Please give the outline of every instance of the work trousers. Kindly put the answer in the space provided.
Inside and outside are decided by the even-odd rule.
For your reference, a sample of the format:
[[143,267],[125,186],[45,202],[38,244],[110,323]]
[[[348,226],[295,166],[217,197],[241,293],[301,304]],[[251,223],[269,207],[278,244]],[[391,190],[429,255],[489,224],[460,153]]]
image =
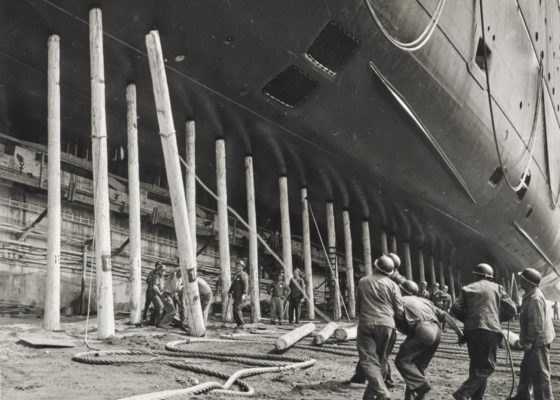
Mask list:
[[152,290],[148,290],[146,293],[146,303],[149,305],[145,309],[146,314],[150,303],[153,303],[154,309],[149,322],[152,325],[157,325],[161,318],[163,312],[164,306],[163,302],[162,297]]
[[163,307],[164,312],[160,319],[157,320],[157,326],[164,328],[168,328],[172,321],[176,313],[174,297],[171,293],[165,292],[162,299]]
[[359,358],[359,363],[366,376],[368,383],[363,396],[363,400],[369,400],[375,398],[379,400],[390,399],[390,394],[384,382],[384,372],[386,373],[390,349],[391,339],[394,334],[395,329],[391,327],[378,325],[371,323],[364,323],[360,322],[358,326],[357,337],[357,346]]
[[525,352],[520,366],[519,385],[518,383],[517,396],[518,400],[531,400],[530,391],[532,386],[535,400],[553,400],[553,396],[550,378],[550,345],[531,347],[531,349]]
[[279,296],[275,296],[271,297],[271,310],[270,319],[272,324],[274,324],[276,320],[277,318],[280,324],[283,320],[284,307],[283,309],[283,299]]
[[206,295],[200,295],[200,299],[202,312],[203,314],[205,327],[207,324],[208,316],[210,308],[212,304],[212,301],[213,297],[212,293],[210,293]]
[[291,324],[294,320],[295,317],[295,323],[299,323],[300,319],[300,306],[302,298],[301,297],[295,298],[290,297],[289,300],[289,306],[288,310],[289,314],[289,321]]
[[395,363],[396,367],[405,381],[407,388],[413,391],[418,389],[426,385],[425,371],[432,359],[439,345],[441,336],[441,330],[439,326],[436,322],[428,321],[423,321],[416,325],[408,335],[401,345],[395,359]]
[[467,345],[470,360],[469,371],[469,377],[455,393],[460,396],[468,399],[479,400],[483,399],[488,379],[495,369],[498,344],[502,338],[501,333],[482,329],[469,330],[464,333]]
[[[392,373],[390,363],[388,359],[393,350],[394,346],[396,342],[397,334],[396,330],[393,330],[393,334],[389,340],[387,351],[387,361],[385,365],[385,369],[381,372],[386,386],[390,384],[394,384],[392,377]],[[359,361],[356,366],[354,375],[351,379],[352,382],[357,383],[365,383],[366,379],[365,373],[361,366]]]
[[147,319],[147,315],[149,308],[149,307],[152,302],[152,301],[149,288],[146,290],[145,297],[145,303],[142,314],[142,320],[146,320]]
[[244,322],[242,310],[244,303],[241,297],[233,297],[233,317],[238,327],[243,326]]

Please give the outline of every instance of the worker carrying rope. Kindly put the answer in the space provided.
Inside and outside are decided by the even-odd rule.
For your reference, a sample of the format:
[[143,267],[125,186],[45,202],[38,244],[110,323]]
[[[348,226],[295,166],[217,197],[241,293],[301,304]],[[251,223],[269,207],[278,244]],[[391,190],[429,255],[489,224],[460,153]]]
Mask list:
[[464,334],[467,345],[470,360],[469,377],[453,395],[456,400],[482,400],[486,389],[487,381],[495,369],[498,345],[502,338],[502,333],[500,321],[510,321],[516,314],[516,306],[503,287],[493,281],[494,276],[493,269],[489,264],[481,263],[474,267],[473,274],[475,282],[463,287],[460,296],[451,309],[451,313],[464,323]]
[[521,288],[524,292],[520,313],[520,342],[525,352],[521,364],[517,394],[507,400],[531,400],[530,391],[532,387],[535,400],[553,400],[552,388],[550,378],[550,346],[555,337],[554,329],[551,316],[544,296],[539,287],[541,276],[539,272],[531,268],[527,268],[518,274]]

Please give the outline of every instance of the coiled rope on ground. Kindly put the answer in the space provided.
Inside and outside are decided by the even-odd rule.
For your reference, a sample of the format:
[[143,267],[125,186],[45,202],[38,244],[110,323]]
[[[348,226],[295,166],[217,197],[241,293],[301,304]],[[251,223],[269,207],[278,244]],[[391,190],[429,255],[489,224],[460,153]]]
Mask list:
[[[222,394],[248,397],[253,395],[255,391],[253,387],[240,379],[261,374],[309,368],[316,363],[315,359],[304,357],[258,353],[190,350],[180,347],[191,343],[214,342],[234,342],[230,339],[188,338],[167,343],[166,350],[153,350],[135,349],[81,352],[74,355],[71,360],[78,362],[97,365],[116,365],[150,363],[159,363],[173,367],[220,378],[226,380],[224,384],[214,381],[202,383],[191,387],[144,394],[127,397],[126,400],[155,400],[175,398],[179,396],[207,393],[211,391]],[[239,362],[256,368],[245,368],[237,371],[230,375],[208,368],[192,364],[182,358],[203,358],[227,362]],[[241,391],[233,390],[233,385],[238,385]],[[140,359],[140,356],[149,356],[149,359]]]

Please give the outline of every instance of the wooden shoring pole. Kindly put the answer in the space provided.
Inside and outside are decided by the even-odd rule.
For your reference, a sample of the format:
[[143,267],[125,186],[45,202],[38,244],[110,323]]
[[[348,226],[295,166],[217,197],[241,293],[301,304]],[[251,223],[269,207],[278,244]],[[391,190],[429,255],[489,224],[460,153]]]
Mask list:
[[380,232],[380,243],[381,251],[383,254],[387,254],[389,253],[388,249],[387,236],[386,230],[382,228]]
[[281,222],[282,250],[282,256],[283,262],[286,268],[284,272],[286,281],[289,282],[293,275],[292,247],[291,238],[291,230],[289,208],[288,181],[286,176],[279,176],[279,183],[280,206]]
[[247,207],[249,230],[249,255],[248,260],[249,268],[250,286],[249,291],[251,298],[251,320],[254,324],[259,321],[261,317],[260,304],[260,297],[259,276],[257,226],[255,194],[254,180],[253,161],[252,156],[245,156],[245,163],[246,188],[247,202]]
[[129,213],[129,235],[130,285],[130,296],[129,300],[130,308],[130,324],[137,324],[141,323],[141,317],[142,307],[141,300],[142,296],[141,289],[141,268],[142,264],[141,253],[141,214],[139,166],[138,147],[137,110],[137,105],[136,88],[135,84],[129,84],[126,89],[127,109],[128,177]]
[[228,307],[228,292],[231,285],[231,271],[230,258],[229,235],[229,226],[227,204],[227,188],[226,161],[225,140],[221,138],[216,140],[216,173],[217,187],[218,203],[217,207],[218,211],[218,224],[219,246],[220,265],[221,277],[221,294],[222,316],[223,322],[232,320],[232,307]]
[[107,135],[105,105],[105,88],[103,42],[102,14],[100,9],[95,8],[90,10],[89,16],[90,38],[91,88],[92,102],[91,114],[92,128],[92,150],[94,189],[94,199],[95,233],[94,238],[97,291],[97,320],[98,326],[97,339],[104,339],[115,335],[113,303],[113,295],[111,265],[111,242],[110,209],[108,190],[108,174]]
[[429,257],[430,278],[431,279],[430,282],[431,286],[433,287],[437,280],[436,278],[435,263],[434,256],[432,252]]
[[362,238],[364,255],[364,259],[365,275],[367,276],[372,274],[372,261],[371,244],[370,229],[368,220],[362,220]]
[[195,121],[186,121],[186,157],[185,161],[188,167],[187,167],[185,180],[186,192],[187,210],[189,218],[189,223],[193,245],[193,249],[197,250],[197,241],[196,228],[197,224],[196,211],[196,180],[195,143],[196,134],[195,125]]
[[61,236],[61,191],[60,186],[61,180],[60,151],[61,143],[60,133],[61,129],[60,114],[60,38],[56,35],[51,35],[48,40],[48,174],[48,202],[47,211],[48,225],[47,248],[47,272],[45,288],[44,311],[44,328],[49,331],[60,330],[60,258]]
[[342,211],[345,248],[346,274],[347,282],[348,304],[348,312],[350,318],[355,318],[356,314],[356,304],[355,293],[354,276],[353,259],[352,246],[351,229],[349,212],[347,209]]
[[333,202],[328,201],[326,204],[327,230],[328,246],[329,257],[331,261],[332,268],[334,269],[334,299],[333,306],[334,304],[333,316],[334,320],[339,320],[341,317],[341,310],[340,289],[338,267],[336,248],[336,236],[335,225],[334,206]]
[[453,303],[455,300],[455,287],[453,265],[451,262],[449,262],[448,267],[449,286],[449,290]]
[[460,267],[458,268],[457,269],[457,273],[456,271],[457,277],[457,284],[459,291],[460,292],[463,286],[462,282],[461,271]]
[[444,288],[443,287],[446,283],[444,271],[444,262],[443,258],[440,258],[439,263],[440,287],[440,288]]
[[390,238],[390,251],[395,254],[398,254],[398,250],[397,241],[396,235],[391,235]]
[[426,281],[425,272],[424,257],[423,248],[421,247],[419,248],[418,249],[418,256],[419,276],[419,281],[421,282]]
[[315,320],[314,294],[314,286],[312,268],[311,242],[310,235],[309,208],[307,196],[307,188],[301,187],[301,194],[302,218],[302,255],[304,264],[307,296],[307,315],[310,320]]
[[183,296],[186,301],[187,311],[187,323],[191,336],[199,337],[204,335],[206,331],[200,301],[197,280],[196,249],[193,249],[185,196],[177,143],[163,56],[158,31],[151,31],[146,37],[146,43],[154,94],[161,139],[163,150],[173,214],[180,263],[183,279]]
[[405,272],[406,278],[409,280],[413,280],[412,265],[410,247],[410,242],[406,239],[403,243],[404,262],[405,264]]

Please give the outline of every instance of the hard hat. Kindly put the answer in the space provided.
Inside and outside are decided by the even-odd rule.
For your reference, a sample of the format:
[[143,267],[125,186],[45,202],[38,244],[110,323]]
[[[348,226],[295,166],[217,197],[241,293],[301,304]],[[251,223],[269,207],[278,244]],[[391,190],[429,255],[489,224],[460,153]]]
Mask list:
[[237,264],[240,264],[244,269],[246,265],[246,264],[244,260],[242,259],[237,259]]
[[441,288],[444,290],[448,290],[449,289],[447,285],[445,285]]
[[421,281],[421,286],[426,287],[427,287],[427,282],[425,281]]
[[473,274],[481,276],[487,279],[493,279],[494,275],[493,268],[489,265],[485,263],[481,263],[479,264],[473,268]]
[[390,257],[386,255],[382,255],[382,256],[375,260],[374,265],[378,271],[386,275],[390,275],[394,272],[395,266],[395,265],[393,261]]
[[519,276],[524,280],[529,283],[535,286],[539,285],[542,278],[540,273],[536,270],[532,268],[527,268],[522,271],[522,272],[518,273],[518,277]]
[[413,281],[411,280],[405,280],[400,286],[402,290],[406,293],[410,295],[417,295],[419,291],[418,285]]
[[401,263],[400,257],[396,254],[391,252],[391,253],[388,254],[388,258],[389,256],[392,260],[394,264],[395,269],[397,269],[400,267]]
[[165,265],[160,261],[157,261],[155,265],[156,269],[165,269]]
[[439,289],[439,285],[440,286],[438,282],[435,282],[434,285],[434,287],[438,287]]

